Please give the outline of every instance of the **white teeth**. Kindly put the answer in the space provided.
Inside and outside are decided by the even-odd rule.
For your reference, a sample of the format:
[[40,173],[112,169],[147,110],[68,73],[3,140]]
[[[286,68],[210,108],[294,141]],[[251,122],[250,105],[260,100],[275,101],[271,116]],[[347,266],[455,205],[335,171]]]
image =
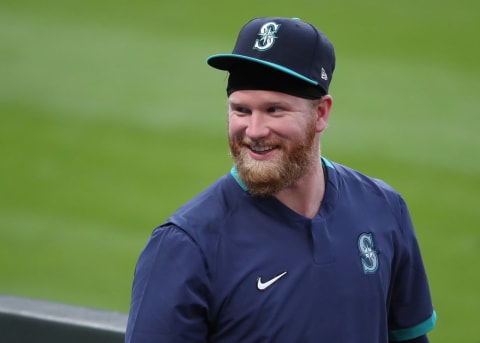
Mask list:
[[251,147],[252,150],[256,152],[263,152],[268,151],[273,149],[273,147],[264,147],[254,146],[256,147]]

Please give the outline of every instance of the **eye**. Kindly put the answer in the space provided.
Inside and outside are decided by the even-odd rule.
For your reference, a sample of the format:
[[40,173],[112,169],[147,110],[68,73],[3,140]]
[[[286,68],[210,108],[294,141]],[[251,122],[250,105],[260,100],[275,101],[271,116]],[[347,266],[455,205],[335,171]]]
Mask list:
[[237,114],[245,115],[251,113],[251,112],[248,108],[241,106],[232,106],[232,111],[236,113]]
[[277,114],[283,112],[284,110],[283,108],[276,106],[272,106],[267,109],[267,112],[273,114]]

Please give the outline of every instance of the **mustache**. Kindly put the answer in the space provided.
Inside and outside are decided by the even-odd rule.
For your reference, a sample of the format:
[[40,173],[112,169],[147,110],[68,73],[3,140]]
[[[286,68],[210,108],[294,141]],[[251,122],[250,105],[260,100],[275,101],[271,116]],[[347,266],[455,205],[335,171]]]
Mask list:
[[279,140],[273,139],[259,138],[261,139],[253,139],[249,137],[245,136],[241,136],[243,137],[232,137],[233,139],[237,144],[251,146],[281,146],[282,144]]

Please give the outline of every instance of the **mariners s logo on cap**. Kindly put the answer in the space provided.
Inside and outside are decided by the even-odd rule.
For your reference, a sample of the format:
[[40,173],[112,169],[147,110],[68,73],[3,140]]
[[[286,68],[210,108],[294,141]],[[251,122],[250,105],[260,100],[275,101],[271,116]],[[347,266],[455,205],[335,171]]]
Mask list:
[[256,40],[253,49],[263,51],[270,49],[274,45],[275,41],[278,37],[275,34],[279,29],[281,25],[274,22],[268,22],[261,27],[258,34],[261,38]]

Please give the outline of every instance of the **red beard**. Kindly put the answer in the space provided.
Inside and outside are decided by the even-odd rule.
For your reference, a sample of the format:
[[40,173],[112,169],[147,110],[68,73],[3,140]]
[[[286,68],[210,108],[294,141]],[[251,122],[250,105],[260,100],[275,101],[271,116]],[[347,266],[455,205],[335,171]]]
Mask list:
[[[273,195],[286,188],[292,185],[307,173],[314,162],[318,153],[315,148],[315,122],[311,122],[307,127],[305,136],[303,140],[298,139],[287,141],[262,139],[257,141],[253,141],[246,137],[229,137],[230,150],[235,163],[239,177],[247,187],[249,191],[252,195],[261,196]],[[269,146],[275,146],[279,151],[276,152],[277,156],[269,160],[256,160],[251,157],[248,150],[250,145]]]

